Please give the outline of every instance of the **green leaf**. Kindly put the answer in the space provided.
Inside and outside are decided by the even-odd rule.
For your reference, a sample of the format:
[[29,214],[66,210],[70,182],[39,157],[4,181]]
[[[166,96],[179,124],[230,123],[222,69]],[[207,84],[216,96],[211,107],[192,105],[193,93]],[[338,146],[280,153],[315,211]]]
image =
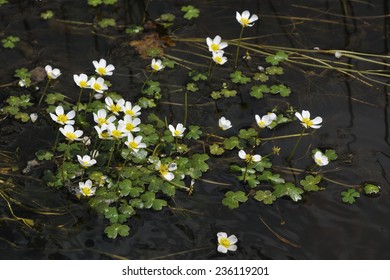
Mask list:
[[282,51],[278,51],[275,55],[271,55],[266,57],[266,62],[271,63],[273,65],[277,65],[281,62],[287,59],[288,57],[288,55]]
[[122,237],[125,237],[129,235],[130,228],[126,225],[124,225],[117,223],[115,223],[111,225],[106,227],[104,231],[109,238],[115,239],[118,235]]
[[270,75],[282,75],[283,73],[283,69],[282,67],[272,66],[271,67],[267,67],[266,69],[266,73]]
[[37,155],[38,160],[51,160],[53,157],[53,153],[50,152],[46,150],[38,150],[40,151],[36,152],[36,157]]
[[194,125],[190,125],[189,127],[189,131],[185,136],[185,138],[190,139],[195,139],[195,140],[199,139],[202,133],[202,132],[199,126]]
[[244,192],[242,191],[232,192],[234,191],[227,191],[229,192],[225,193],[225,197],[222,201],[222,204],[229,207],[230,209],[234,209],[239,207],[239,203],[241,202],[242,203],[247,201],[248,199]]
[[191,19],[199,17],[199,13],[200,13],[199,9],[198,9],[191,5],[187,5],[189,6],[182,6],[181,11],[186,13],[182,16],[186,19],[191,20]]
[[278,85],[275,85],[271,86],[271,90],[269,91],[273,94],[277,94],[278,93],[283,97],[288,97],[290,95],[291,91],[291,89],[282,84]]
[[351,188],[341,193],[342,199],[342,201],[346,203],[353,204],[356,200],[356,198],[360,197],[360,193],[355,190],[356,189]]
[[302,199],[301,195],[304,191],[301,188],[297,187],[293,184],[288,182],[288,183],[276,185],[274,188],[275,189],[273,193],[277,198],[284,196],[288,196],[295,202],[296,202]]
[[156,211],[158,211],[162,210],[163,207],[167,206],[167,201],[160,199],[155,199],[153,202],[152,209]]
[[143,94],[147,94],[146,95],[155,97],[157,93],[160,93],[161,91],[160,84],[159,82],[150,80],[145,84],[145,88],[142,91]]
[[270,91],[269,87],[268,86],[263,84],[263,85],[256,86],[252,86],[250,92],[250,94],[251,96],[256,98],[259,99],[263,98],[263,93],[269,93]]
[[263,172],[264,170],[265,169],[270,168],[272,167],[272,163],[268,157],[263,157],[262,160],[253,164],[253,168],[260,172]]
[[270,171],[263,171],[262,174],[257,177],[259,181],[267,181],[273,185],[280,184],[284,184],[285,182],[286,181],[282,178],[280,178],[280,174],[274,174]]
[[108,207],[105,212],[104,214],[105,218],[109,219],[111,223],[115,223],[118,222],[118,215],[117,208],[115,207]]
[[[254,174],[249,174],[252,172],[254,173],[254,170],[252,169],[248,169],[245,175],[245,181],[248,185],[251,188],[255,188],[260,183],[257,179],[257,176]],[[238,176],[238,178],[240,181],[244,181],[244,174],[240,176]],[[245,174],[245,171],[244,172]]]
[[26,122],[30,120],[30,118],[28,114],[23,112],[17,112],[19,113],[15,114],[15,118],[21,120],[22,122]]
[[211,154],[214,155],[222,155],[224,153],[224,149],[217,144],[216,143],[214,144],[209,147],[210,151]]
[[253,78],[253,79],[264,83],[265,81],[266,83],[269,79],[269,76],[264,73],[255,73],[254,77]]
[[141,199],[144,203],[144,208],[148,209],[152,207],[153,205],[154,200],[156,199],[155,197],[155,193],[153,192],[146,192],[140,196]]
[[170,13],[165,13],[161,15],[160,18],[162,21],[167,22],[173,22],[175,19],[175,15],[174,15]]
[[50,93],[49,95],[48,93],[45,99],[46,103],[50,105],[52,105],[58,102],[62,102],[65,98],[65,95],[64,95],[60,93]]
[[244,84],[246,84],[251,81],[251,78],[246,76],[242,74],[242,72],[237,70],[231,74],[230,73],[230,77],[233,83]]
[[331,149],[332,150],[326,150],[325,152],[325,156],[328,157],[328,158],[330,161],[338,159],[337,158],[337,154],[335,150]]
[[134,24],[132,25],[131,25],[127,28],[125,30],[126,34],[133,35],[135,35],[140,33],[145,29],[141,26],[139,26]]
[[173,196],[175,195],[176,191],[176,190],[175,186],[171,184],[168,182],[164,182],[164,183],[161,190],[162,190],[163,193],[167,195],[172,197]]
[[370,184],[365,184],[364,188],[364,192],[367,194],[378,194],[380,191],[380,187],[376,185]]
[[1,40],[2,44],[4,48],[13,48],[15,47],[15,43],[19,42],[20,40],[20,38],[15,36],[9,36]]
[[103,3],[107,5],[113,5],[117,3],[117,0],[103,0]]
[[223,141],[224,148],[230,150],[232,150],[234,148],[242,149],[244,146],[242,142],[243,141],[238,138],[239,137],[233,136],[229,138],[228,138]]
[[54,12],[52,10],[48,10],[46,11],[41,13],[40,16],[42,19],[46,20],[50,19],[54,16]]
[[154,100],[155,99],[150,99],[145,97],[141,97],[141,99],[140,97],[137,103],[140,107],[145,109],[146,108],[155,108],[157,105]]
[[160,178],[156,176],[152,176],[149,182],[148,190],[151,192],[157,192],[162,189],[164,185],[164,181]]
[[114,27],[116,26],[116,22],[114,18],[104,18],[99,21],[98,22],[99,27],[104,28],[110,27]]
[[193,154],[191,158],[191,162],[194,168],[195,168],[203,172],[206,172],[209,168],[208,164],[206,162],[209,158],[210,157],[206,154]]
[[119,209],[120,213],[124,214],[128,217],[135,215],[136,213],[133,207],[129,205],[125,204],[124,204],[122,205],[121,205]]
[[207,80],[207,76],[204,74],[196,70],[193,70],[189,72],[189,76],[193,79],[192,80],[196,81],[203,80],[203,81]]
[[257,191],[254,197],[257,201],[263,202],[265,204],[272,204],[276,199],[276,198],[271,191],[268,190],[264,191],[261,190]]
[[172,60],[165,58],[162,63],[162,64],[168,68],[173,69],[176,63],[174,60]]
[[88,5],[95,7],[103,3],[102,0],[88,0]]
[[243,139],[249,139],[253,137],[256,137],[258,133],[257,132],[254,128],[250,128],[247,130],[243,129],[242,128],[239,132],[238,138],[239,137]]
[[318,186],[318,185],[322,179],[323,178],[319,175],[315,176],[309,175],[305,177],[305,179],[300,181],[300,183],[306,191],[317,191],[322,190],[324,189]]
[[195,83],[188,83],[186,87],[187,90],[193,92],[195,92],[199,90],[199,89],[196,85]]

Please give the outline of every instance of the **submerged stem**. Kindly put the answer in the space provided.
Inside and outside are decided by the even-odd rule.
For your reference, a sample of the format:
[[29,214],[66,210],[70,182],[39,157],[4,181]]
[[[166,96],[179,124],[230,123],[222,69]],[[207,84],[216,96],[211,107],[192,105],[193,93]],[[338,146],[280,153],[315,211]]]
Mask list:
[[287,162],[290,162],[295,152],[297,147],[298,147],[298,143],[299,144],[306,129],[305,127],[304,127],[296,143],[295,144],[295,145],[291,151],[291,152],[287,160]]
[[240,46],[241,41],[243,33],[244,27],[245,26],[242,26],[239,38],[238,40],[236,53],[234,67],[235,68],[237,67],[238,57]]
[[187,120],[188,112],[188,91],[185,91],[184,100],[184,117],[183,124],[185,128]]
[[79,108],[80,102],[83,89],[82,87],[80,90],[80,91],[77,103],[76,112],[77,114],[79,110]]
[[42,102],[44,97],[46,94],[46,92],[48,88],[50,81],[50,79],[48,79],[43,92],[38,103],[38,106],[40,106],[41,102]]

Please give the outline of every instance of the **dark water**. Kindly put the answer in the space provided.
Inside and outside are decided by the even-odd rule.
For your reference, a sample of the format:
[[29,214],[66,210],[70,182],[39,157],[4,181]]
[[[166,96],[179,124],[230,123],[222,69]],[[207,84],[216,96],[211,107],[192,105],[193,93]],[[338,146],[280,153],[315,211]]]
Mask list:
[[[223,231],[237,235],[239,250],[227,258],[246,259],[386,259],[390,258],[389,189],[390,147],[389,130],[389,88],[377,82],[370,87],[356,79],[334,72],[291,64],[286,67],[283,82],[292,88],[293,94],[287,101],[297,108],[307,109],[324,118],[324,125],[313,136],[303,139],[296,154],[304,156],[309,147],[333,147],[340,156],[334,167],[339,171],[330,173],[332,179],[354,185],[372,182],[381,185],[381,195],[373,198],[363,196],[353,206],[341,203],[340,192],[345,188],[329,183],[323,192],[308,194],[298,203],[281,199],[271,207],[249,201],[233,211],[220,204],[224,194],[229,189],[238,190],[243,188],[228,171],[228,163],[236,154],[228,154],[222,165],[220,160],[210,160],[211,169],[203,178],[232,185],[213,184],[197,180],[194,196],[179,193],[171,203],[175,209],[166,209],[158,213],[142,212],[131,220],[132,236],[111,240],[104,236],[104,221],[64,190],[55,190],[48,188],[33,176],[29,178],[21,175],[13,178],[17,185],[13,195],[16,201],[23,201],[25,206],[13,204],[14,211],[19,216],[34,219],[36,226],[31,229],[19,223],[2,220],[0,224],[0,259],[107,259],[120,257],[134,259],[211,259],[227,257],[216,252],[216,232]],[[129,45],[131,38],[123,34],[123,28],[95,32],[91,26],[65,23],[57,20],[43,21],[39,18],[40,13],[48,9],[53,10],[57,19],[92,22],[97,18],[113,16],[120,25],[138,24],[142,17],[142,1],[120,1],[116,8],[91,9],[82,1],[28,1],[9,1],[10,4],[0,7],[0,34],[20,36],[22,43],[14,50],[0,50],[0,85],[13,81],[13,70],[21,67],[32,68],[49,64],[62,69],[61,84],[61,91],[72,97],[77,97],[71,78],[74,73],[89,72],[94,60],[104,57],[117,67],[111,80],[114,89],[128,98],[137,98],[140,83],[145,79],[142,72],[150,62],[139,57]],[[247,9],[259,15],[260,20],[251,28],[245,30],[244,36],[258,36],[254,43],[304,49],[341,49],[378,54],[389,54],[389,1],[286,1],[198,1],[189,2],[201,10],[201,16],[189,23],[180,19],[174,34],[180,38],[200,38],[213,37],[218,34],[225,38],[237,38],[240,30],[235,18],[235,12]],[[218,102],[218,110],[213,106],[191,106],[189,122],[215,127],[216,120],[223,115],[228,116],[234,126],[232,133],[252,125],[254,114],[263,114],[275,105],[284,106],[286,99],[272,98],[256,101],[243,93],[241,101],[227,99]],[[21,169],[33,157],[36,150],[42,147],[48,147],[55,134],[50,128],[29,125],[17,126],[10,118],[0,122],[2,148],[13,152],[19,147],[18,155]],[[185,85],[188,81],[183,70],[162,73],[159,79],[163,84],[165,102],[183,103],[182,94],[169,91],[171,84]],[[153,20],[163,13],[179,14],[183,1],[162,1],[151,1],[148,16]],[[161,111],[172,116],[183,116],[183,106],[165,104]],[[177,49],[166,49],[167,54],[188,58],[178,50],[198,49],[191,45],[178,42]],[[190,97],[190,104],[210,102],[206,88],[202,93]],[[300,132],[298,123],[294,129],[289,126],[278,128],[278,135]],[[0,212],[3,218],[10,215],[5,202],[0,199]],[[287,150],[292,149],[294,142],[280,140],[276,144]],[[345,62],[355,62],[361,70],[373,66],[366,63],[352,61],[345,58]],[[256,68],[262,59],[255,56],[249,67]],[[305,168],[309,163],[302,160],[297,163],[297,167]],[[233,59],[235,48],[228,49],[229,58]],[[1,94],[6,95],[11,90],[1,87]],[[198,60],[203,65],[206,70],[209,62]],[[381,82],[389,84],[389,79],[381,78]],[[276,234],[285,238],[284,243]]]

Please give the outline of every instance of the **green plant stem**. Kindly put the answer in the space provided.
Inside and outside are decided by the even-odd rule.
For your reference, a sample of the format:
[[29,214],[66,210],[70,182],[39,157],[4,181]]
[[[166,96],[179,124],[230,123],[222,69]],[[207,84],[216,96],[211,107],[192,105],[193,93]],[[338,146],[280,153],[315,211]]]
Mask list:
[[298,139],[295,144],[295,145],[291,151],[289,156],[287,160],[287,162],[290,162],[298,146],[298,144],[299,144],[306,129],[305,127],[304,127]]
[[151,73],[144,82],[141,88],[141,90],[142,92],[145,86],[149,81],[154,73],[154,71],[151,72]]
[[[122,175],[123,171],[126,166],[128,160],[131,153],[131,152],[130,148],[129,151],[126,157],[122,168],[121,169],[119,174],[118,175],[117,183],[115,184],[118,184]],[[121,154],[123,150],[123,149],[122,147]]]
[[61,183],[64,183],[65,178],[64,171],[64,164],[66,161],[67,155],[69,152],[69,148],[71,141],[69,140],[67,144],[66,150],[64,151],[63,162],[62,160],[61,171],[62,180],[63,182]]
[[40,106],[41,102],[42,102],[47,90],[51,80],[49,79],[48,79],[43,92],[38,103],[38,106]]
[[113,154],[115,145],[115,142],[110,149],[110,152],[108,162],[106,167],[106,171],[110,170],[109,169]]
[[183,123],[184,127],[186,126],[188,113],[188,91],[185,91],[184,98],[184,118]]
[[94,91],[95,90],[91,90],[89,100],[87,106],[88,108],[90,104],[91,103]]
[[236,53],[234,66],[234,70],[237,67],[238,57],[240,46],[241,41],[243,33],[244,27],[245,26],[242,26],[240,34],[238,41]]
[[150,0],[147,0],[145,6],[143,17],[142,23],[145,23],[146,17],[146,15],[148,8]]
[[79,109],[80,102],[83,89],[82,87],[80,90],[80,91],[77,103],[76,113],[78,113]]
[[60,131],[58,128],[57,133],[54,145],[53,146],[52,150],[54,153],[57,147],[58,143],[58,142]]
[[215,67],[215,63],[211,63],[214,61],[212,59],[208,73],[208,81],[211,81],[212,75]]
[[245,184],[246,181],[246,177],[249,163],[248,165],[247,163],[243,176],[243,181]]

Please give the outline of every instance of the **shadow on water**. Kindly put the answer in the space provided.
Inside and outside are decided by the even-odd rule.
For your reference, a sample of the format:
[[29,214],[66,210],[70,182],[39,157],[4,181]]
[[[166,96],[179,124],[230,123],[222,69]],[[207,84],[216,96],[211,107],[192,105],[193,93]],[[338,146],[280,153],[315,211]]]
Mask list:
[[[54,128],[43,126],[22,125],[9,117],[0,120],[1,148],[17,156],[1,158],[1,168],[20,169],[16,171],[0,173],[0,259],[218,259],[227,257],[216,252],[216,232],[223,231],[237,235],[239,250],[228,257],[239,259],[388,259],[390,255],[388,214],[390,209],[389,188],[390,153],[389,124],[389,92],[387,86],[377,83],[370,86],[354,78],[336,72],[289,64],[282,81],[293,89],[293,96],[287,101],[296,108],[308,109],[326,120],[323,127],[315,134],[303,140],[296,154],[303,155],[310,152],[307,146],[335,148],[340,159],[329,171],[335,180],[354,185],[372,181],[382,186],[382,194],[377,197],[360,199],[353,206],[341,203],[340,192],[345,189],[329,182],[325,191],[307,194],[299,204],[283,198],[270,207],[251,200],[233,211],[220,204],[224,194],[229,189],[237,190],[242,186],[229,172],[229,163],[235,154],[229,154],[223,162],[212,159],[205,180],[197,181],[194,196],[179,192],[170,203],[171,207],[157,213],[142,212],[130,220],[131,234],[128,238],[109,239],[103,234],[105,222],[90,211],[85,201],[80,201],[64,189],[59,190],[48,188],[40,179],[42,172],[53,167],[44,164],[29,172],[21,172],[40,147],[49,147],[55,137]],[[63,75],[62,79],[71,81],[73,73],[88,72],[92,61],[104,57],[116,66],[116,71],[111,81],[115,90],[134,100],[138,95],[133,85],[145,80],[144,69],[150,62],[141,58],[129,45],[131,38],[120,28],[101,31],[91,25],[106,15],[117,18],[117,25],[126,26],[143,21],[144,1],[119,1],[117,6],[104,9],[88,7],[85,1],[11,1],[9,5],[0,6],[0,35],[10,34],[20,36],[21,42],[17,48],[0,52],[1,73],[0,84],[12,83],[14,70],[23,66],[30,69],[48,64],[61,68]],[[259,1],[209,1],[195,0],[190,3],[201,10],[201,17],[191,22],[183,21],[174,32],[177,37],[213,37],[218,34],[225,38],[236,38],[240,31],[234,17],[236,11],[247,9],[259,15],[260,20],[254,27],[244,31],[247,37],[258,37],[254,43],[305,49],[342,49],[379,54],[389,54],[389,1]],[[189,121],[212,127],[223,112],[234,125],[234,132],[252,125],[254,114],[263,114],[274,106],[286,107],[286,100],[274,97],[256,101],[242,93],[240,102],[226,99],[218,102],[218,110],[212,105],[207,105],[209,92],[205,89],[205,96],[190,96],[190,104],[205,104],[189,108]],[[188,77],[179,70],[159,76],[165,88],[163,114],[182,117],[182,95],[166,90],[173,84],[184,85]],[[155,20],[163,13],[180,14],[181,1],[154,0],[150,3],[147,16]],[[177,41],[177,49],[165,49],[167,54],[187,58],[180,51],[195,47]],[[75,101],[78,92],[70,83],[64,83],[60,90]],[[0,87],[0,101],[20,90],[16,87]],[[47,21],[40,20],[40,13],[49,9],[54,11],[55,19]],[[279,140],[276,144],[287,150],[293,147],[291,141]],[[262,58],[254,56],[248,67],[255,68],[263,62]],[[280,134],[296,133],[300,128],[298,123],[293,131],[286,127],[280,127]],[[296,163],[304,168],[311,163],[303,159]],[[357,68],[362,69],[368,66],[361,60]],[[209,62],[197,61],[206,70]],[[228,55],[233,59],[235,49],[231,48]],[[348,58],[340,58],[347,63],[353,62]]]

